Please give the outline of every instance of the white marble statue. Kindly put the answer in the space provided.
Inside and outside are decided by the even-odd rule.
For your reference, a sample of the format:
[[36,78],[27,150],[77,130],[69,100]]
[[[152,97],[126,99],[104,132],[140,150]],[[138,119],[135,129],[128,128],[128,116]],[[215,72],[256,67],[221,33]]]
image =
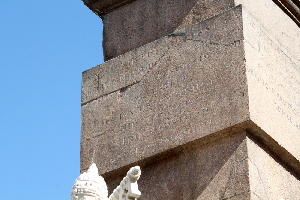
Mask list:
[[87,171],[82,174],[76,179],[71,192],[71,200],[136,200],[141,194],[138,188],[137,181],[141,175],[141,171],[139,166],[133,167],[127,172],[127,176],[123,178],[120,184],[112,193],[108,199],[108,195],[107,186],[103,178],[98,173],[98,168],[94,162]]

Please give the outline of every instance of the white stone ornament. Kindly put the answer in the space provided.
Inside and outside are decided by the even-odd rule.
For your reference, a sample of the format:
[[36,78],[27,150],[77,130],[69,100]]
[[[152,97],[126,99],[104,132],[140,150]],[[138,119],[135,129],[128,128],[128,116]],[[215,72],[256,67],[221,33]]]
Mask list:
[[108,195],[107,186],[102,176],[99,176],[97,167],[94,162],[87,171],[82,174],[76,179],[71,191],[71,200],[135,200],[142,194],[138,189],[137,181],[141,175],[141,171],[139,166],[133,167],[127,172],[127,176],[123,178],[120,184],[112,193],[108,199],[107,197]]
[[98,172],[98,168],[94,162],[89,168],[87,172],[85,172],[82,174],[76,179],[71,192],[71,200],[107,200],[108,193],[107,188],[107,186],[102,176],[99,176]]
[[110,195],[109,200],[134,200],[140,196],[141,194],[142,193],[138,190],[138,186],[137,181],[140,177],[141,173],[140,167],[138,166],[134,166],[136,167],[132,167],[127,173],[127,176],[123,178],[123,179],[118,187],[114,190],[112,194]]

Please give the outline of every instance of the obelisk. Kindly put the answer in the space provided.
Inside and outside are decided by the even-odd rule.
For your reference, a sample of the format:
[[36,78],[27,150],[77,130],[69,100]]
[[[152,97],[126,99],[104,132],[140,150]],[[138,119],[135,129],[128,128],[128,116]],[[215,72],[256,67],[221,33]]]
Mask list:
[[300,76],[300,37],[298,5],[297,1],[265,0],[108,0],[84,0],[85,5],[102,18],[104,24],[103,47],[106,62],[83,72],[82,91],[81,172],[86,171],[92,162],[96,163],[111,192],[120,182],[124,174],[131,166],[140,165],[144,174],[139,181],[139,188],[143,195],[139,199],[148,200],[153,199],[176,200],[227,199],[300,199]]

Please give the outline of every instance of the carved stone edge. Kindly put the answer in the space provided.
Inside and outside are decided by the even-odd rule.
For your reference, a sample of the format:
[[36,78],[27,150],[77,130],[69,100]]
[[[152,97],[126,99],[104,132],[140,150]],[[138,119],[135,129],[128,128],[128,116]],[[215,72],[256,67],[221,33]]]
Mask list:
[[136,0],[82,0],[87,7],[100,17],[102,17],[112,11],[122,6],[130,3]]
[[[100,17],[102,17],[112,11],[122,6],[137,0],[82,0],[87,7]],[[281,8],[300,28],[300,0],[273,0],[273,2]]]
[[298,0],[273,0],[273,2],[279,6],[300,28],[300,1]]

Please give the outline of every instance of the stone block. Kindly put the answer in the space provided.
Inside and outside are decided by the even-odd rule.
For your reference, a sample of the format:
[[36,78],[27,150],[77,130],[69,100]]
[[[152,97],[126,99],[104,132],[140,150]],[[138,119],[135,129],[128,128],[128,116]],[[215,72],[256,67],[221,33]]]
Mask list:
[[300,183],[300,144],[297,138],[300,130],[300,59],[299,55],[300,43],[300,31],[296,24],[270,0],[253,1],[245,0],[203,1],[157,0],[115,1],[96,1],[103,10],[105,59],[110,60],[83,73],[82,92],[81,171],[85,171],[92,162],[97,163],[100,172],[105,178],[111,191],[118,183],[130,166],[141,165],[143,173],[139,183],[143,195],[140,199],[192,200],[199,199],[299,199]]
[[[142,175],[139,181],[139,188],[142,193],[141,200],[157,199],[172,200],[193,200],[222,199],[247,199],[242,197],[250,191],[248,172],[248,164],[247,155],[246,136],[245,132],[240,132],[236,134],[209,142],[203,142],[205,139],[194,141],[175,150],[167,157],[145,165],[142,164]],[[122,178],[123,172],[114,172],[112,176],[103,175],[111,192]]]
[[245,46],[246,69],[248,89],[250,119],[266,132],[283,147],[300,160],[300,142],[297,138],[300,131],[300,60],[299,52],[300,46],[300,30],[294,22],[279,8],[271,1],[254,1],[241,1],[243,8],[243,27]]
[[218,137],[212,138],[208,136],[169,150],[159,155],[156,155],[146,161],[140,161],[131,164],[120,169],[114,170],[103,175],[108,185],[110,192],[117,186],[121,179],[124,172],[132,166],[137,164],[142,167],[142,175],[139,181],[139,188],[143,194],[140,199],[192,200],[221,199],[229,199],[234,200],[245,199],[299,199],[300,184],[299,179],[300,174],[293,169],[288,164],[283,162],[279,157],[257,138],[253,135],[242,130],[236,130],[234,133],[225,131],[223,137]]
[[[98,161],[100,173],[104,173],[138,161],[194,140],[233,126],[249,120],[247,88],[244,59],[241,11],[241,7],[237,7],[200,23],[194,25],[123,55],[87,71],[83,73],[82,130],[82,137],[81,141],[82,151],[94,152],[87,157],[81,155],[81,166],[84,170],[91,161]],[[91,144],[91,140],[97,141]],[[137,59],[132,59],[137,55]]]
[[255,199],[300,199],[300,190],[299,173],[282,161],[282,159],[276,155],[271,151],[263,145],[257,141],[251,138],[247,138],[247,147],[249,166],[249,175],[251,195]]
[[[300,61],[299,53],[300,43],[299,36],[300,38],[300,30],[296,23],[293,22],[288,15],[285,14],[273,1],[269,0],[254,1],[248,0],[235,0],[236,5],[241,5],[243,8],[243,25],[245,37],[245,40],[249,42],[250,41],[256,40],[256,44],[261,38],[257,38],[257,32],[258,34],[262,33],[268,37],[274,44],[278,48],[298,65],[299,65]],[[258,47],[255,44],[254,47]]]
[[137,0],[118,8],[103,16],[103,22],[104,26],[103,35],[103,47],[105,60],[108,60],[151,42],[165,36],[169,35],[175,31],[191,25],[209,18],[233,7],[234,7],[234,0],[225,0],[221,1],[217,0],[208,0],[204,1],[200,0]]

